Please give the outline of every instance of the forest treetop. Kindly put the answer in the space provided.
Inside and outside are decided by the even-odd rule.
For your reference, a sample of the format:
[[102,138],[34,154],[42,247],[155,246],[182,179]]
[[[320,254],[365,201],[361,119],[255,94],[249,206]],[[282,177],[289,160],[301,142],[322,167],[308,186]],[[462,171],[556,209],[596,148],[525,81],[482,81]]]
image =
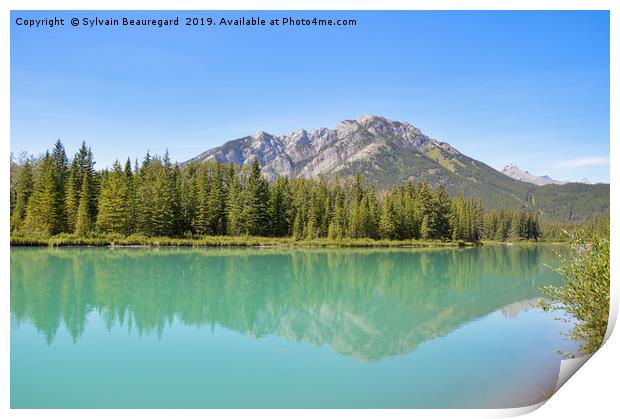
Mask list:
[[389,239],[460,240],[475,242],[485,238],[500,240],[538,239],[540,233],[538,213],[521,208],[484,213],[480,200],[459,196],[450,197],[442,185],[432,189],[426,182],[406,184],[379,192],[367,184],[361,174],[344,179],[312,179],[279,177],[269,183],[262,174],[258,162],[243,166],[212,161],[190,163],[181,167],[171,162],[168,152],[161,156],[147,154],[141,162],[115,162],[111,168],[95,171],[93,152],[84,142],[73,158],[69,159],[59,139],[51,151],[38,158],[27,158],[18,163],[12,162],[11,179],[11,233],[15,235],[49,237],[63,232],[82,236],[111,233],[127,235],[136,233],[148,236],[186,237],[210,235],[292,237],[296,239],[310,239],[324,237],[334,239],[353,238]]

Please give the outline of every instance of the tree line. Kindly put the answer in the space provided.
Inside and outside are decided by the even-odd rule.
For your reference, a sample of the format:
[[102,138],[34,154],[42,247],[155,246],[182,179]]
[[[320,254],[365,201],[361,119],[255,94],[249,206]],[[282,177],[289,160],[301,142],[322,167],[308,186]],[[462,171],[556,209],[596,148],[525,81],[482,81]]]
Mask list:
[[522,209],[507,209],[489,212],[484,215],[484,227],[483,236],[489,240],[505,241],[514,240],[535,240],[539,238],[541,234],[541,229],[538,217],[538,213],[529,211],[521,208]]
[[128,161],[123,166],[117,160],[110,169],[95,171],[92,151],[84,142],[70,161],[62,144],[59,140],[51,151],[36,159],[31,157],[11,164],[11,232],[15,235],[48,236],[64,233],[86,236],[112,233],[125,235],[138,234],[149,236],[188,237],[210,235],[292,237],[297,240],[327,237],[331,239],[358,238],[384,239],[461,240],[474,242],[484,239],[537,239],[540,233],[537,214],[522,210],[507,210],[485,214],[479,199],[451,198],[442,186],[433,189],[425,182],[407,184],[379,193],[359,175],[343,181],[322,178],[314,179],[279,177],[270,183],[262,176],[258,161],[242,166],[211,161],[189,163],[183,166],[172,163],[167,152],[163,157],[146,154],[141,163]]
[[579,237],[582,239],[590,239],[594,237],[609,235],[610,212],[597,216],[588,221],[577,223],[543,224],[541,227],[540,237],[546,240],[560,240],[564,241],[568,240],[572,241]]

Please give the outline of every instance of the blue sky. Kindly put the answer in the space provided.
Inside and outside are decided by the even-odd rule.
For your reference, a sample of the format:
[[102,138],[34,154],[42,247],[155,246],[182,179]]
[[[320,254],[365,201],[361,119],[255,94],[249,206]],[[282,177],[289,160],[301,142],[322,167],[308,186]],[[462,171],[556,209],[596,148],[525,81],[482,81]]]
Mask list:
[[[449,143],[464,153],[498,168],[511,161],[537,175],[548,174],[559,180],[609,181],[609,13],[603,12],[166,12],[11,12],[11,151],[42,152],[60,138],[72,155],[83,139],[93,148],[98,168],[110,165],[115,158],[142,157],[147,150],[160,155],[168,147],[173,160],[183,161],[207,149],[260,130],[280,135],[302,128],[333,127],[340,121],[369,113],[410,122],[430,136]],[[17,17],[40,18],[51,17],[158,18],[181,16],[218,17],[260,16],[267,19],[282,16],[348,18],[358,19],[356,27],[245,27],[109,28],[64,27],[29,29],[14,24]]]

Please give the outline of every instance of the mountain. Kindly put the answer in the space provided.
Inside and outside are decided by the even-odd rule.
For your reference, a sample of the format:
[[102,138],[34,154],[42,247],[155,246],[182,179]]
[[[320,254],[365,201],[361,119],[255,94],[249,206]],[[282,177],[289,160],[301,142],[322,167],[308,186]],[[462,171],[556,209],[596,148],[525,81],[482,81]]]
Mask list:
[[515,163],[510,163],[504,167],[500,172],[514,179],[533,184],[540,186],[550,184],[564,184],[568,182],[557,181],[553,179],[547,175],[541,176],[537,176],[532,174],[527,171],[522,171]]
[[[380,116],[365,115],[355,120],[343,120],[334,129],[320,128],[308,131],[302,129],[286,135],[278,136],[263,132],[226,142],[221,146],[206,151],[182,164],[210,160],[215,160],[226,163],[247,164],[257,159],[265,175],[271,180],[278,175],[312,177],[320,176],[346,178],[361,172],[368,181],[379,189],[400,185],[409,181],[427,181],[433,186],[444,185],[450,194],[480,198],[487,209],[511,208],[523,206],[540,209],[545,219],[556,221],[582,221],[609,209],[609,184],[589,191],[594,195],[596,206],[578,205],[579,210],[575,210],[575,202],[565,200],[567,194],[580,201],[575,189],[563,190],[568,185],[547,185],[561,188],[542,191],[553,196],[540,197],[541,189],[533,184],[514,179],[477,160],[463,154],[449,144],[431,138],[409,123],[390,120]],[[536,202],[544,201],[562,208],[559,212],[565,215],[570,214],[570,218],[556,218],[557,208],[540,208]],[[588,187],[594,187],[599,185],[582,185]]]

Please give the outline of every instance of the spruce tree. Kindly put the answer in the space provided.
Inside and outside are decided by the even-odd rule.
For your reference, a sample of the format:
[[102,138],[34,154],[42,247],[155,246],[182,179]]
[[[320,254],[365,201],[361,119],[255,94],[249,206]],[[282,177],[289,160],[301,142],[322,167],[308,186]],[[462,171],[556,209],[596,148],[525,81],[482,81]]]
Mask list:
[[233,168],[231,168],[231,174],[229,178],[229,183],[228,194],[226,202],[227,230],[228,235],[236,236],[242,233],[242,209],[241,200],[242,194],[239,179]]
[[40,163],[39,174],[33,186],[33,191],[28,203],[25,221],[25,231],[32,234],[53,235],[59,233],[63,222],[62,218],[62,211],[60,206],[58,178],[55,175],[54,163],[48,152]]
[[269,235],[271,236],[282,237],[288,235],[289,225],[289,216],[290,212],[288,208],[288,203],[290,203],[290,193],[288,181],[288,178],[284,177],[278,177],[270,190],[270,196],[268,212],[270,222]]
[[14,153],[10,151],[10,188],[9,186],[10,192],[10,213],[12,216],[14,208],[16,204],[17,196],[16,187],[19,176],[20,168],[21,170],[21,165],[17,163],[14,159]]
[[64,203],[65,215],[66,220],[65,225],[67,231],[72,232],[75,230],[75,225],[77,216],[81,186],[82,180],[77,160],[75,157],[71,165],[67,178]]
[[94,225],[90,208],[91,194],[91,182],[88,175],[84,175],[81,188],[75,228],[75,234],[81,237],[87,236],[93,229]]
[[64,147],[59,138],[53,148],[51,157],[52,157],[58,192],[59,210],[59,216],[60,220],[59,231],[67,231],[65,208],[65,196],[66,186],[69,168],[68,159]]
[[293,240],[297,241],[303,238],[303,218],[301,214],[301,212],[297,212],[294,219],[293,225],[293,229],[292,234]]
[[128,190],[127,177],[117,160],[113,165],[113,169],[110,175],[102,186],[99,202],[99,209],[96,224],[97,230],[104,233],[113,233],[126,234],[128,221]]
[[316,190],[312,190],[310,197],[310,200],[308,204],[307,216],[307,220],[305,229],[306,239],[310,240],[315,238],[318,236],[319,226],[319,207],[317,201],[317,195]]
[[170,168],[166,162],[162,162],[155,158],[150,164],[153,172],[152,195],[151,201],[152,209],[151,230],[150,234],[156,236],[170,236],[174,234],[175,223],[174,222],[174,195],[173,191],[175,186],[172,181]]
[[193,220],[193,228],[196,234],[203,235],[211,234],[210,225],[210,207],[209,209],[210,181],[207,169],[206,164],[202,163],[198,170],[196,182],[196,205],[195,216]]
[[[70,230],[71,225],[74,224],[73,231],[80,236],[85,236],[93,230],[95,222],[97,209],[97,202],[99,194],[98,176],[94,169],[94,161],[91,149],[83,142],[75,157],[70,170],[69,177],[72,183],[67,188],[65,195],[66,200],[65,204],[65,208],[67,212],[67,230]],[[77,207],[74,206],[77,198]],[[79,189],[75,188],[79,185]]]
[[429,217],[428,215],[424,215],[422,219],[421,225],[420,228],[420,235],[423,240],[427,240],[431,238],[431,228],[430,224]]
[[435,191],[432,201],[432,216],[433,220],[432,229],[432,236],[436,239],[448,239],[450,235],[449,213],[450,211],[450,198],[444,186],[440,184]]
[[210,186],[206,199],[206,223],[210,234],[217,235],[225,234],[226,228],[225,211],[226,213],[223,177],[223,169],[218,161],[212,171]]
[[333,240],[340,240],[344,238],[346,233],[346,227],[344,223],[345,218],[344,216],[342,207],[336,202],[334,205],[333,215],[330,224],[329,222],[327,237]]
[[153,235],[153,221],[154,215],[153,192],[153,186],[155,179],[154,171],[151,164],[152,160],[148,151],[139,169],[135,171],[134,176],[136,182],[135,191],[137,201],[136,208],[136,232],[149,236]]
[[379,225],[379,229],[380,237],[384,239],[391,239],[391,240],[399,238],[397,229],[398,227],[398,221],[394,203],[394,199],[392,194],[387,194],[382,203],[382,207]]
[[30,198],[33,192],[34,183],[32,167],[30,160],[29,159],[25,161],[20,169],[15,189],[15,203],[10,221],[10,228],[11,232],[18,232],[22,230]]
[[52,154],[52,158],[54,162],[54,168],[55,174],[59,183],[60,188],[64,191],[65,184],[68,173],[69,165],[68,159],[64,147],[59,138],[53,147]]
[[378,228],[380,212],[379,209],[379,205],[377,199],[377,194],[374,186],[369,189],[366,195],[365,199],[365,203],[367,210],[367,216],[364,222],[364,237],[375,239],[379,238],[378,237]]
[[262,175],[258,161],[254,159],[247,182],[247,186],[245,192],[245,205],[243,209],[243,217],[244,227],[246,234],[257,236],[264,234],[269,222],[268,215],[269,193],[269,187],[267,181]]
[[169,183],[171,190],[171,222],[170,233],[173,235],[179,235],[185,232],[183,225],[182,212],[181,185],[182,175],[179,166],[175,164],[172,169],[169,175]]
[[292,236],[297,240],[303,238],[304,234],[304,229],[306,222],[307,205],[309,200],[309,193],[307,185],[308,185],[309,181],[303,178],[297,178],[292,180],[291,190],[292,188],[292,208],[291,212],[293,221],[290,234]]
[[401,239],[416,239],[420,237],[421,212],[419,203],[417,201],[417,192],[412,182],[409,182],[407,186],[396,190],[397,197],[394,201],[394,205],[396,216],[396,223],[397,237]]
[[126,234],[131,234],[134,232],[135,226],[136,204],[135,187],[134,170],[133,172],[131,161],[128,156],[123,170],[126,192],[127,190],[126,216],[125,231]]

